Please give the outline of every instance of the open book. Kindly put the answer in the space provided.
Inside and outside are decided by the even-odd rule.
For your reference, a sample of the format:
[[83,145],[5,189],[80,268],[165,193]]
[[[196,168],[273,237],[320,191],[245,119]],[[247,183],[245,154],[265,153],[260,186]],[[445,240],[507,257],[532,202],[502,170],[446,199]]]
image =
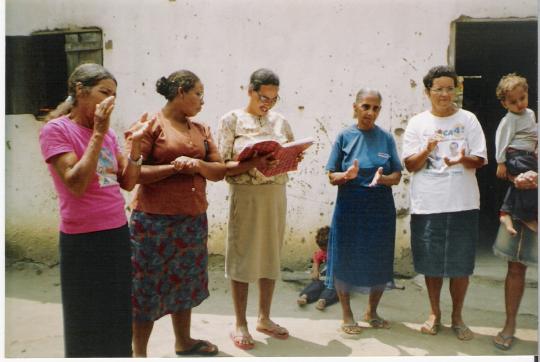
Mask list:
[[314,143],[314,139],[310,137],[280,145],[277,141],[269,140],[255,142],[247,144],[240,153],[237,158],[238,161],[242,161],[247,160],[255,156],[263,156],[268,154],[274,152],[274,159],[278,160],[278,164],[272,168],[258,169],[262,174],[268,177],[287,172],[296,170],[298,165],[297,159],[298,155],[309,147]]

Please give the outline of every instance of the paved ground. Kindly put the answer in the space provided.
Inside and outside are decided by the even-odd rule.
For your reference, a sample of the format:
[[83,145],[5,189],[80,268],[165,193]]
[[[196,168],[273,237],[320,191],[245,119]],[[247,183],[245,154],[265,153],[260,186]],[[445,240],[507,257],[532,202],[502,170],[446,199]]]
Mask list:
[[[486,251],[478,255],[476,269],[468,292],[464,313],[465,320],[476,335],[473,340],[465,342],[457,341],[449,327],[451,303],[446,282],[443,288],[442,302],[444,327],[437,337],[422,335],[418,331],[428,312],[428,300],[422,278],[395,280],[406,289],[387,292],[381,301],[380,314],[394,323],[390,330],[374,330],[366,328],[362,334],[352,338],[339,333],[340,313],[337,304],[320,313],[312,304],[301,309],[295,304],[296,297],[303,281],[292,282],[278,281],[272,314],[276,322],[288,328],[291,335],[288,340],[276,340],[254,330],[257,299],[257,290],[252,285],[248,308],[251,331],[256,341],[256,348],[250,351],[243,351],[234,347],[228,336],[233,324],[233,310],[227,282],[223,277],[223,261],[221,257],[211,257],[210,283],[211,297],[193,311],[192,333],[193,337],[209,339],[220,347],[220,356],[256,357],[269,356],[311,356],[315,357],[346,356],[510,356],[538,354],[538,314],[537,269],[529,269],[527,276],[527,285],[518,320],[517,340],[512,350],[503,353],[492,345],[491,339],[500,329],[504,321],[503,284],[506,264]],[[58,268],[26,263],[15,263],[6,269],[5,338],[5,357],[63,357],[63,338]],[[174,337],[169,317],[157,321],[149,345],[149,357],[174,357]],[[352,300],[353,309],[359,318],[368,300],[366,295],[355,295]],[[296,272],[283,275],[288,279],[295,279],[308,273]]]

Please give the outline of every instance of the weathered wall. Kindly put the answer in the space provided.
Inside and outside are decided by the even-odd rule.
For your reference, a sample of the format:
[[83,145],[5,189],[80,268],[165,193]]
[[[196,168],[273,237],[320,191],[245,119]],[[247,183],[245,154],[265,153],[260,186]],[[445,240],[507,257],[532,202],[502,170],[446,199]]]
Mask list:
[[[246,86],[250,73],[261,66],[273,69],[281,76],[280,95],[282,99],[275,109],[288,117],[297,138],[314,136],[318,144],[307,153],[300,172],[293,173],[288,188],[289,209],[286,242],[283,254],[284,265],[290,268],[304,266],[315,247],[314,238],[317,229],[330,223],[336,191],[328,182],[323,170],[334,138],[343,127],[352,123],[352,104],[356,91],[363,86],[378,88],[383,94],[383,109],[377,123],[394,134],[401,150],[401,135],[409,117],[427,107],[421,83],[422,77],[431,66],[447,63],[452,21],[463,15],[478,18],[530,17],[538,14],[535,0],[450,0],[443,2],[378,0],[370,4],[366,1],[312,0],[249,1],[245,0],[193,1],[148,0],[144,1],[6,0],[6,35],[29,35],[31,31],[96,25],[103,30],[104,42],[112,41],[112,49],[104,49],[104,63],[119,80],[117,105],[113,117],[113,128],[120,133],[144,111],[156,112],[165,100],[154,91],[155,80],[180,68],[191,69],[200,76],[205,86],[205,106],[197,118],[216,128],[218,118],[230,109],[246,106]],[[50,179],[40,157],[37,136],[40,124],[28,116],[6,116],[6,139],[10,145],[6,150],[6,231],[8,251],[43,260],[55,260],[56,253],[57,202]],[[222,182],[209,185],[210,251],[223,254],[227,211],[227,184]],[[396,271],[403,274],[412,273],[409,243],[407,177],[405,173],[402,183],[393,190],[399,212],[396,251]]]

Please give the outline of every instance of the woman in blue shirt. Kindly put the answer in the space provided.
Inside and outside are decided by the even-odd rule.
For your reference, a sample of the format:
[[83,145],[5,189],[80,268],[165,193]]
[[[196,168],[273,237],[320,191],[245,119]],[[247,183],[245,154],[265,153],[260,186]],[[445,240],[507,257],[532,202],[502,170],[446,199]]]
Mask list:
[[338,185],[338,193],[331,228],[328,257],[327,286],[336,289],[342,308],[343,318],[342,331],[348,334],[359,334],[362,330],[355,321],[350,305],[350,292],[354,290],[369,294],[369,303],[363,319],[375,328],[389,328],[390,324],[377,314],[377,307],[385,289],[394,288],[393,268],[396,214],[391,186],[399,183],[402,168],[392,135],[376,126],[375,122],[381,109],[382,98],[379,92],[371,89],[362,89],[358,92],[353,108],[357,124],[347,128],[338,135],[326,167],[331,185]]

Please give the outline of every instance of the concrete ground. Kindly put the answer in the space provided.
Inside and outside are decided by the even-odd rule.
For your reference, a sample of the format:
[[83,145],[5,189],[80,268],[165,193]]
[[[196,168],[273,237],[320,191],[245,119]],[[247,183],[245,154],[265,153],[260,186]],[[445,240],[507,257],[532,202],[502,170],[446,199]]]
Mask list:
[[[406,289],[389,291],[382,298],[379,313],[393,323],[390,330],[374,330],[367,327],[360,336],[352,337],[339,333],[340,309],[338,305],[331,306],[321,313],[311,305],[301,308],[296,305],[295,300],[308,276],[307,272],[284,272],[284,279],[297,280],[292,282],[280,280],[276,286],[272,316],[275,321],[289,329],[291,337],[286,340],[277,340],[255,331],[257,296],[256,287],[251,285],[248,308],[248,322],[257,346],[253,350],[245,351],[236,348],[229,339],[229,332],[234,327],[233,309],[227,282],[223,276],[223,257],[211,256],[210,277],[210,298],[193,310],[192,337],[208,339],[219,346],[219,356],[257,357],[268,356],[314,357],[347,356],[510,356],[538,354],[538,311],[537,268],[529,268],[527,276],[527,285],[518,318],[517,338],[511,351],[500,351],[493,346],[492,339],[501,328],[504,321],[504,308],[503,291],[506,263],[485,250],[479,253],[474,276],[472,277],[464,308],[464,319],[476,336],[473,340],[465,342],[457,340],[449,327],[451,303],[446,280],[442,294],[443,328],[437,336],[422,335],[418,330],[428,314],[428,300],[423,277],[395,280]],[[5,357],[63,357],[63,337],[58,268],[19,262],[7,267],[5,278],[6,293],[5,314]],[[173,332],[170,318],[165,317],[156,322],[149,344],[149,357],[175,357]],[[356,317],[360,319],[368,297],[357,293],[351,300]]]

